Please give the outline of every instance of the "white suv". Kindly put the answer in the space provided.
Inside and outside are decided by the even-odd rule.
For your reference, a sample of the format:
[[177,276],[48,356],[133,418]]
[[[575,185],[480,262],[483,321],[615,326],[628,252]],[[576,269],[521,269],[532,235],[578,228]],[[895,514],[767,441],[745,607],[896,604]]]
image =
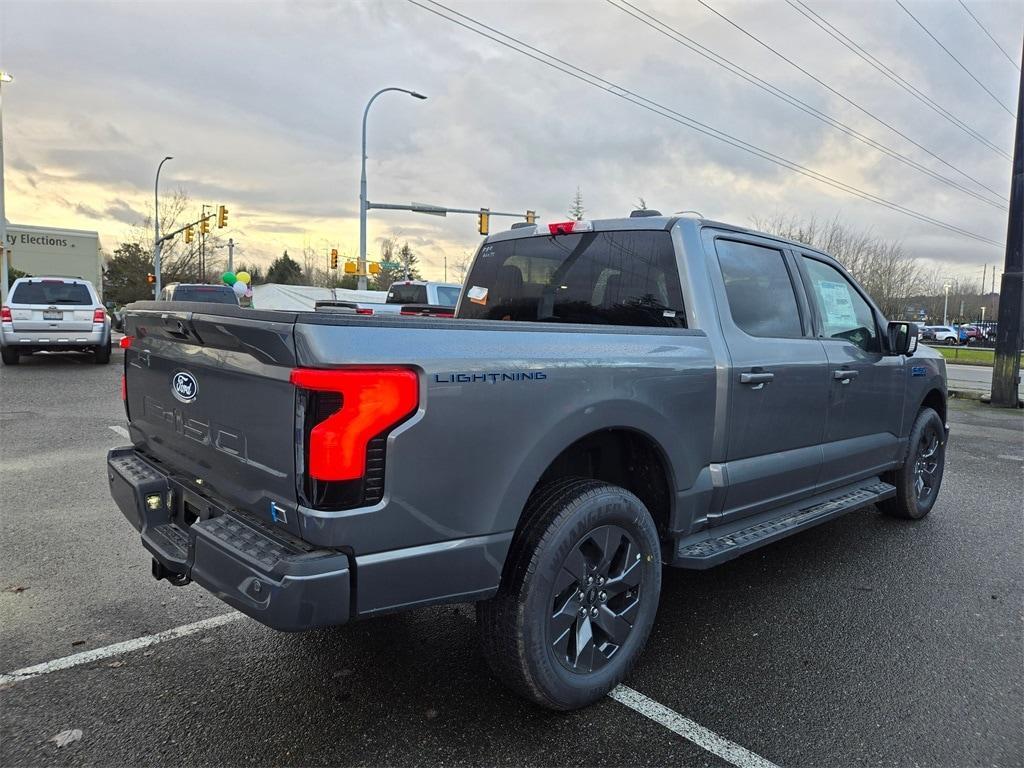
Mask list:
[[46,350],[91,352],[95,363],[108,364],[111,356],[111,322],[92,284],[85,279],[57,277],[18,278],[11,287],[7,304],[0,309],[0,349],[4,365],[18,364],[20,355]]

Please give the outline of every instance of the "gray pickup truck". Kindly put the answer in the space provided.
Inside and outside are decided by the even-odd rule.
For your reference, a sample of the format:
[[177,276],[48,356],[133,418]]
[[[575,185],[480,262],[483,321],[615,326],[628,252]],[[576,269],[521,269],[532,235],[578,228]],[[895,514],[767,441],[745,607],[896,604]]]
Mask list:
[[109,452],[110,492],[153,556],[153,575],[179,585],[196,582],[239,610],[278,630],[299,631],[444,602],[476,602],[484,652],[496,674],[518,693],[548,708],[569,709],[592,703],[624,677],[643,649],[657,610],[663,565],[702,570],[865,505],[914,521],[930,512],[940,488],[947,437],[945,368],[941,356],[918,344],[913,323],[889,322],[835,259],[800,244],[706,219],[638,215],[622,219],[519,226],[486,239],[475,257],[453,319],[248,310],[226,305],[137,303],[126,314],[124,398],[132,445]]

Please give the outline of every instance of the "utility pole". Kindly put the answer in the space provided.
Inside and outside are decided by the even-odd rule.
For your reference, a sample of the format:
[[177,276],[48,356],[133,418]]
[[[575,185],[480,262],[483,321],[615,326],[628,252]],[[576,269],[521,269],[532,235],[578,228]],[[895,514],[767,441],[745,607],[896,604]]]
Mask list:
[[991,391],[991,405],[1016,408],[1018,404],[1018,390],[1022,340],[1022,295],[1024,291],[1024,73],[1022,73],[1019,84],[1005,257],[1001,281],[998,321]]
[[949,291],[951,286],[947,281],[943,286],[945,296],[944,298],[943,321],[943,325],[948,325],[948,301]]
[[229,238],[228,244],[227,245],[228,249],[228,253],[227,272],[233,272],[233,255],[234,245],[233,238]]

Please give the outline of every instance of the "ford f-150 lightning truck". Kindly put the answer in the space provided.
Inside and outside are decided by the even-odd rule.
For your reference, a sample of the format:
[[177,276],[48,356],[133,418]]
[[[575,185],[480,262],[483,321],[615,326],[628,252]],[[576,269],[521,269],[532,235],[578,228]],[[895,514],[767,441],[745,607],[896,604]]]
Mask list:
[[593,702],[624,678],[640,653],[656,616],[663,566],[704,569],[866,505],[908,521],[923,518],[937,501],[947,439],[945,366],[939,354],[918,343],[914,323],[887,320],[849,273],[833,258],[803,244],[700,218],[644,214],[628,218],[519,225],[485,239],[474,259],[453,319],[252,310],[217,304],[137,302],[125,315],[124,401],[132,445],[109,452],[110,492],[152,556],[153,575],[180,586],[194,581],[247,615],[279,630],[298,631],[444,602],[475,602],[485,655],[497,675],[518,693],[548,708],[571,709]]

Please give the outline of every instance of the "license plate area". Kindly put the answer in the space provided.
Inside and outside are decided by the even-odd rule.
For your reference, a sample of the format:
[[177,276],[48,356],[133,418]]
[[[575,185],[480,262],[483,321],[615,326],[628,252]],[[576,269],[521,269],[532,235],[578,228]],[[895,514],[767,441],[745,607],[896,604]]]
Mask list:
[[227,512],[207,498],[190,490],[178,482],[173,482],[171,514],[173,521],[183,528],[189,527],[200,520],[204,520],[219,516]]
[[63,312],[59,310],[53,309],[48,309],[43,311],[43,319],[46,320],[60,321],[63,320]]

